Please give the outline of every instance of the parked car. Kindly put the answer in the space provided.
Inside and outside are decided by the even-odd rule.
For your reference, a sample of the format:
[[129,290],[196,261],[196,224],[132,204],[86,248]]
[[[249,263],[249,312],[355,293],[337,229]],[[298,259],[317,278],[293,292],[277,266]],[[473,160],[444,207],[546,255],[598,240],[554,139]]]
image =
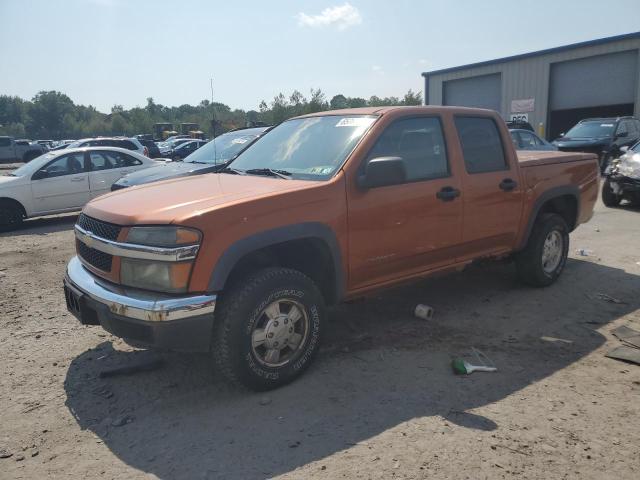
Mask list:
[[185,139],[189,140],[193,138],[190,135],[186,134],[181,134],[179,135],[175,135],[168,137],[163,141],[168,142],[172,142],[179,139]]
[[640,206],[640,141],[630,148],[622,147],[622,155],[618,158],[611,161],[604,173],[604,180],[602,188],[602,199],[604,204],[609,207],[614,207],[619,205],[622,200],[627,200],[634,206]]
[[506,121],[506,124],[509,129],[514,129],[527,130],[535,133],[535,131],[533,127],[529,122],[522,120],[516,121],[518,120],[509,120],[511,121]]
[[36,143],[43,147],[44,151],[45,152],[49,151],[54,145],[54,141],[52,140],[36,140]]
[[17,227],[25,218],[62,213],[81,209],[88,200],[110,191],[112,183],[128,173],[153,166],[156,162],[136,152],[114,147],[73,148],[46,153],[5,176],[0,176],[0,229],[5,231]]
[[595,118],[582,120],[565,134],[552,142],[560,151],[573,151],[594,153],[599,156],[600,169],[603,173],[610,159],[620,156],[620,147],[633,145],[640,140],[640,121],[632,117],[618,117],[614,118]]
[[147,150],[147,156],[151,158],[161,158],[162,156],[160,151],[157,145],[153,140],[143,139],[137,139]]
[[183,144],[193,140],[189,137],[185,138],[176,138],[163,142],[158,143],[158,147],[163,158],[172,158],[174,149]]
[[0,136],[0,162],[18,162],[16,161],[28,162],[43,154],[45,150],[41,145],[26,139],[15,139],[9,136]]
[[69,144],[67,148],[78,148],[98,146],[107,147],[115,147],[122,148],[133,151],[145,156],[149,156],[149,150],[143,146],[141,142],[135,138],[119,137],[98,137],[94,138],[89,138],[78,140]]
[[132,186],[173,178],[211,173],[219,170],[239,155],[258,139],[271,129],[271,127],[262,127],[237,130],[223,134],[210,141],[205,145],[189,156],[183,162],[168,162],[145,170],[127,175],[113,184],[112,190],[117,190]]
[[64,282],[67,308],[85,324],[100,324],[114,335],[151,346],[211,352],[220,372],[232,381],[260,390],[275,388],[295,379],[310,365],[320,346],[321,333],[327,321],[325,306],[435,273],[458,270],[478,258],[514,256],[521,281],[539,287],[551,285],[563,271],[569,247],[569,232],[591,218],[598,193],[597,158],[594,154],[534,152],[515,153],[507,127],[497,112],[476,108],[426,107],[378,107],[317,113],[284,121],[242,153],[218,174],[195,176],[127,189],[93,200],[84,209],[75,228],[78,255],[69,262]]
[[529,150],[552,151],[558,150],[558,148],[545,140],[541,138],[531,131],[522,129],[509,129],[514,147],[517,150]]
[[194,152],[198,149],[207,144],[207,142],[203,140],[192,140],[181,144],[174,148],[172,154],[172,161],[181,161]]

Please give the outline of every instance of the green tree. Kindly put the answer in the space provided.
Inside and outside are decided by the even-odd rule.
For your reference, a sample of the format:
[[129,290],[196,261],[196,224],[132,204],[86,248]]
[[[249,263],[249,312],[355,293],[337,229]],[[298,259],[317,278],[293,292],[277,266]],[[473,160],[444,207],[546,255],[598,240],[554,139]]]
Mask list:
[[349,102],[347,98],[343,95],[342,94],[338,94],[333,97],[330,102],[330,108],[333,109],[340,109],[349,108]]
[[404,96],[403,100],[403,104],[408,106],[411,105],[422,105],[423,102],[422,97],[422,93],[420,92],[415,93],[410,89]]

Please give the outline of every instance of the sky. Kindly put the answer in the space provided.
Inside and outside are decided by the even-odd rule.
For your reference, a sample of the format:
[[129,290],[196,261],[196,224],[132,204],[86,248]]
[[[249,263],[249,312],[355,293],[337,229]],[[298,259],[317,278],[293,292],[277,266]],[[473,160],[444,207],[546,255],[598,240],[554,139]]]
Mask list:
[[210,81],[213,77],[214,99],[233,108],[256,109],[263,98],[268,102],[281,91],[287,96],[296,88],[308,97],[311,88],[320,88],[328,98],[340,93],[349,96],[401,96],[408,90],[423,91],[421,72],[616,35],[640,30],[640,0],[562,0],[529,2],[478,0],[437,1],[425,0],[283,0],[259,1],[177,0],[0,0],[0,93],[30,99],[40,90],[57,90],[67,94],[76,103],[94,106],[105,113],[116,103],[128,108],[145,105],[147,96],[164,105],[196,104],[211,97]]

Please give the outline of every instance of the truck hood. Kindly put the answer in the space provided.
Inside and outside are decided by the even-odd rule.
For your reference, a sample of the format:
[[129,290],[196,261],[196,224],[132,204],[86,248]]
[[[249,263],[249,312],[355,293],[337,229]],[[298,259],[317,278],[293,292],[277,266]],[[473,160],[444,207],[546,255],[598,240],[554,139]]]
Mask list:
[[148,168],[131,173],[116,182],[119,185],[128,187],[163,180],[200,173],[204,173],[215,170],[216,166],[209,164],[186,162],[167,162],[159,165]]
[[123,225],[180,223],[180,222],[226,206],[248,201],[260,197],[267,197],[290,191],[311,188],[319,182],[312,181],[290,180],[271,177],[218,173],[183,177],[139,186],[116,191],[93,200],[86,205],[83,212],[92,217],[108,222]]

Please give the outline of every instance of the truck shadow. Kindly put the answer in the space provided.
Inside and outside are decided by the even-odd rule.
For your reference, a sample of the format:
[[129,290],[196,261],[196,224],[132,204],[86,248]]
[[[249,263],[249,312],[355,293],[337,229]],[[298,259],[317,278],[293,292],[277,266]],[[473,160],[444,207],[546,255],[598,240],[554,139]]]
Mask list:
[[[212,372],[209,356],[165,353],[165,368],[128,377],[98,378],[99,371],[158,354],[144,351],[117,351],[108,341],[72,360],[65,379],[66,403],[81,428],[92,430],[119,459],[137,469],[167,479],[215,478],[236,479],[263,478],[285,473],[312,462],[316,462],[347,448],[365,448],[368,439],[420,417],[439,416],[468,429],[488,431],[498,428],[498,420],[473,413],[473,409],[498,401],[569,366],[605,344],[605,337],[596,330],[640,307],[640,277],[588,261],[570,260],[562,278],[550,289],[530,289],[514,284],[511,265],[482,265],[465,272],[392,290],[366,301],[343,305],[333,309],[323,349],[314,366],[298,382],[262,395],[230,388]],[[459,377],[451,374],[450,357],[465,354],[472,345],[484,351],[497,365],[499,372]],[[427,303],[435,308],[435,317],[428,321],[413,318],[412,311],[416,303]],[[621,304],[606,303],[595,294],[604,293],[628,303]],[[436,428],[425,435],[440,434]]]

